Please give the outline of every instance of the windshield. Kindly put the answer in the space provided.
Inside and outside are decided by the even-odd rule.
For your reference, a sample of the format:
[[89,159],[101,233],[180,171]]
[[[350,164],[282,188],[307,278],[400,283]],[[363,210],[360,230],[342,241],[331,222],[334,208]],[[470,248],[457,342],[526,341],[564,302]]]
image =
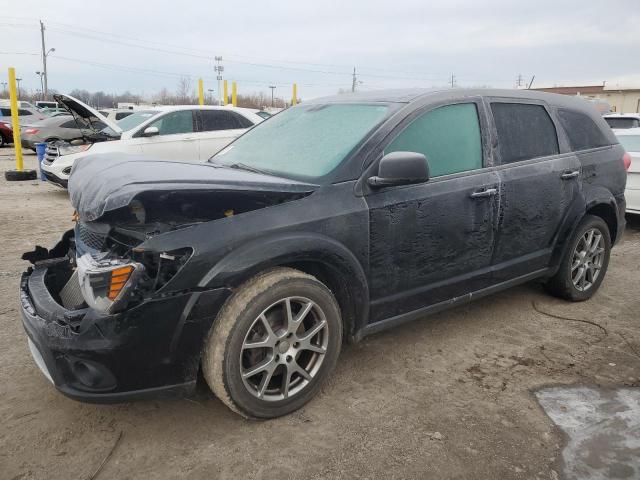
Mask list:
[[156,110],[145,110],[143,111],[139,111],[128,116],[116,122],[118,125],[124,132],[136,127],[145,121],[160,112]]
[[[130,115],[116,122],[123,132],[130,130],[136,127],[148,119],[154,116],[160,112],[156,110],[143,110]],[[101,132],[111,136],[119,136],[109,127],[107,127],[102,130]]]
[[255,127],[210,159],[212,163],[233,166],[296,178],[316,178],[324,176],[336,168],[353,149],[387,116],[390,106],[377,104],[327,104],[325,105],[301,105],[287,109]]
[[617,137],[619,141],[625,149],[626,151],[631,152],[640,152],[640,135],[621,135]]

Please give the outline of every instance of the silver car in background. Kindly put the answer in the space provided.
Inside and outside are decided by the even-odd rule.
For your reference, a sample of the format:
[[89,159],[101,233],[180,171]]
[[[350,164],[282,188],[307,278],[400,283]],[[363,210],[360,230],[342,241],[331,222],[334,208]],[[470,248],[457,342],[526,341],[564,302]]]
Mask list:
[[[33,124],[23,126],[21,133],[21,141],[22,147],[34,150],[37,143],[47,143],[61,140],[70,141],[76,139],[82,139],[90,130],[89,126],[80,119],[76,119],[71,115],[58,115],[60,116],[51,117]],[[97,122],[96,128],[103,128],[107,126],[101,122]]]

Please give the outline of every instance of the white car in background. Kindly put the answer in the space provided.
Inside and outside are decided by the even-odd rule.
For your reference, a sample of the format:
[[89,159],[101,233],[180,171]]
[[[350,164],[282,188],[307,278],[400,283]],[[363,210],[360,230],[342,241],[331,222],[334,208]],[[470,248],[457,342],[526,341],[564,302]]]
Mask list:
[[76,117],[82,119],[84,124],[97,125],[102,122],[108,126],[102,129],[97,128],[82,141],[74,141],[70,143],[57,142],[48,146],[41,168],[48,180],[66,189],[73,164],[77,159],[89,155],[115,152],[148,156],[158,159],[165,159],[181,161],[206,161],[233,140],[264,119],[248,109],[233,107],[187,105],[154,107],[144,110],[139,110],[117,122],[107,118],[91,107],[68,95],[56,95],[55,99]]
[[618,130],[624,130],[629,129],[636,128],[640,127],[640,114],[636,113],[632,113],[630,114],[608,114],[603,116],[604,119],[610,127],[614,132]]
[[627,213],[640,214],[640,128],[631,128],[627,129],[614,131],[619,141],[631,158],[631,163],[627,173],[627,180],[625,192],[626,206]]

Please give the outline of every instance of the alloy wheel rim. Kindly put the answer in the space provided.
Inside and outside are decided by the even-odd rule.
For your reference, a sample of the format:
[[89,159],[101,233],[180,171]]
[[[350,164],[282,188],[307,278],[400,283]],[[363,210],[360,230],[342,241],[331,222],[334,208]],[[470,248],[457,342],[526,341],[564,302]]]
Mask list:
[[594,285],[601,272],[605,255],[604,240],[602,233],[596,228],[591,228],[585,232],[576,245],[572,258],[571,271],[571,276],[574,287],[580,291],[587,291]]
[[317,374],[324,360],[329,340],[329,329],[325,314],[317,304],[308,298],[295,296],[283,298],[273,303],[256,317],[244,338],[240,354],[240,372],[243,383],[249,393],[259,399],[267,401],[276,401],[288,399],[304,390]]

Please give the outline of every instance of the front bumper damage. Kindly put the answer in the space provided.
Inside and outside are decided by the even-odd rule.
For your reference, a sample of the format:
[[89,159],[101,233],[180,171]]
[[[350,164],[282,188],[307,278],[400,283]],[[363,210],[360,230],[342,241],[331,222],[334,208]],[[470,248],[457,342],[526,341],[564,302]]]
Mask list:
[[38,260],[21,277],[19,296],[22,320],[34,360],[48,379],[64,394],[77,400],[99,403],[112,403],[142,398],[187,394],[195,387],[203,342],[215,315],[231,291],[226,288],[160,294],[115,314],[104,314],[90,308],[68,310],[58,303],[47,279],[69,259],[65,257]]

